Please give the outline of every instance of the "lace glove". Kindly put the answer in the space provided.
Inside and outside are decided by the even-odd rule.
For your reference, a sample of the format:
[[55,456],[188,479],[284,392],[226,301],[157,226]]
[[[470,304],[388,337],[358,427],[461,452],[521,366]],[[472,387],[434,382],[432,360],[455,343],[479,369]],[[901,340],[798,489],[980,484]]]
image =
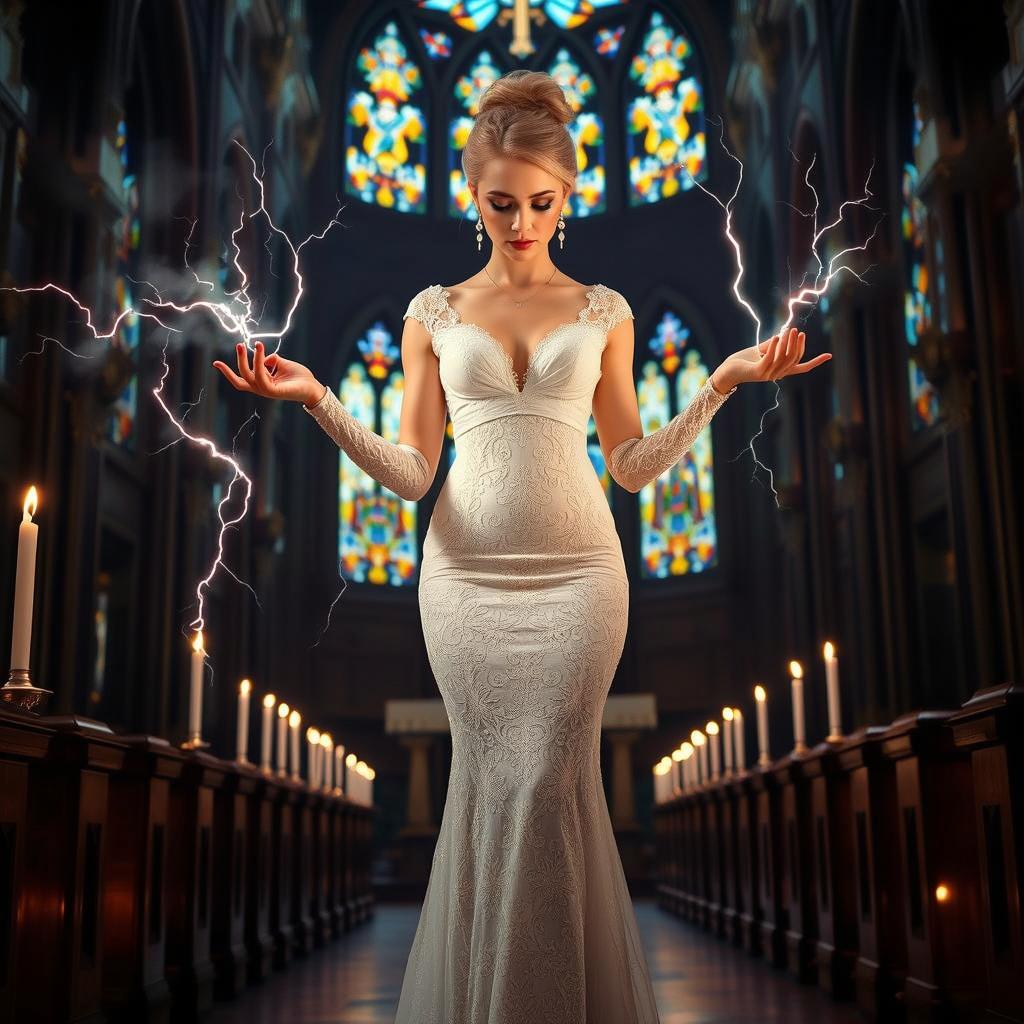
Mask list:
[[713,386],[709,376],[688,406],[657,431],[640,438],[627,438],[613,449],[608,459],[608,468],[613,479],[628,491],[635,493],[673,466],[692,446],[697,437],[728,398],[736,391],[736,386],[726,394],[719,393]]
[[417,501],[426,493],[432,482],[432,475],[427,459],[419,450],[408,444],[390,442],[365,426],[347,410],[329,386],[325,386],[324,394],[313,407],[302,405],[303,409],[312,416],[332,439],[360,468],[403,499]]

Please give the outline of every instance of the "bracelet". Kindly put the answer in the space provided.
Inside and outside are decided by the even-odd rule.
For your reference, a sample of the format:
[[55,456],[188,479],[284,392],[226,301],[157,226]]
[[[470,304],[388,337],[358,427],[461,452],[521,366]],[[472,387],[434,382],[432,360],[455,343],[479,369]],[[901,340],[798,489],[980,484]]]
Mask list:
[[309,411],[322,403],[327,394],[330,389],[329,386],[325,385],[323,393],[317,401],[311,405],[307,405],[303,402],[303,408]]

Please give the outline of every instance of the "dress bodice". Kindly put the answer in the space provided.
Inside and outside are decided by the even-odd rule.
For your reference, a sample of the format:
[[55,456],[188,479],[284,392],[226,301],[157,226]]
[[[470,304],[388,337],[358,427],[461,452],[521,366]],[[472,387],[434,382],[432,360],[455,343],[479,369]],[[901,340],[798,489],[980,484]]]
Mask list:
[[466,323],[448,301],[449,291],[437,283],[422,290],[413,298],[403,318],[413,317],[423,323],[431,337],[432,348],[439,360],[440,375],[456,439],[471,428],[503,416],[528,414],[544,416],[570,425],[586,436],[594,391],[601,374],[601,359],[609,330],[633,313],[622,294],[599,283],[586,292],[586,303],[575,320],[558,325],[541,338],[530,357],[521,390],[518,386],[511,356],[491,334],[478,325]]

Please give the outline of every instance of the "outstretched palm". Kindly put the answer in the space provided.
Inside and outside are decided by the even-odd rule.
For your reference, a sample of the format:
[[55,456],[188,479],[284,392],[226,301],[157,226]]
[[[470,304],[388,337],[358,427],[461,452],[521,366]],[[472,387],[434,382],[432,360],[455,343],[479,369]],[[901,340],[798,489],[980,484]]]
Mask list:
[[831,359],[831,353],[823,353],[804,363],[800,362],[805,346],[805,334],[794,327],[784,333],[738,351],[726,358],[715,373],[721,383],[728,382],[729,387],[739,383],[762,381],[776,381],[793,374],[805,373]]

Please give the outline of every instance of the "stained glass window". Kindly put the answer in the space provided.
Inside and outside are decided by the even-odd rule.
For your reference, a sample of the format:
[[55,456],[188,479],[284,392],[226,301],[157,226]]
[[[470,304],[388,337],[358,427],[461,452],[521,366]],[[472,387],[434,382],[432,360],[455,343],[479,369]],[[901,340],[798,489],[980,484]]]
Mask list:
[[426,185],[427,120],[424,111],[425,99],[421,70],[412,58],[394,22],[388,22],[371,43],[360,50],[355,61],[355,73],[358,80],[349,93],[346,112],[345,149],[346,191],[366,202],[403,212],[424,213],[427,207]]
[[[414,583],[419,561],[417,530],[418,506],[416,501],[403,499],[375,480],[340,451],[339,456],[339,557],[342,574],[348,579],[369,584],[402,586]],[[350,364],[338,390],[340,400],[353,416],[387,440],[397,443],[404,383],[400,359],[400,347],[384,324],[378,320],[356,343],[357,354]]]
[[578,174],[575,191],[569,198],[563,213],[579,216],[603,212],[605,208],[605,167],[603,122],[597,107],[597,88],[592,76],[582,70],[565,47],[559,49],[547,72],[561,88],[576,117],[569,127],[576,148]]
[[[136,268],[140,239],[140,211],[139,188],[134,166],[135,155],[128,141],[126,121],[121,120],[117,126],[116,149],[120,160],[125,211],[119,223],[115,293],[116,306],[119,313],[134,307],[133,278],[137,279]],[[140,337],[140,318],[133,312],[124,317],[111,343],[125,352],[135,365],[128,383],[122,393],[115,401],[108,421],[107,436],[110,441],[134,450],[138,401],[138,377],[137,366]]]
[[629,202],[634,206],[661,201],[693,186],[690,176],[699,181],[706,179],[706,153],[703,90],[696,73],[693,47],[687,37],[668,23],[660,11],[654,10],[631,61],[628,74],[629,94],[625,104],[627,157],[629,180]]
[[431,31],[420,27],[419,32],[421,39],[428,54],[434,61],[450,58],[452,50],[452,39],[448,34],[442,31]]
[[490,51],[480,50],[465,73],[459,77],[454,86],[454,98],[456,113],[450,123],[448,144],[449,162],[449,213],[458,217],[465,217],[473,221],[477,221],[478,213],[461,167],[461,156],[478,110],[481,94],[505,72],[496,62]]
[[[904,319],[905,336],[911,351],[908,357],[908,380],[912,427],[916,431],[934,424],[939,416],[939,404],[937,391],[924,375],[913,356],[920,336],[932,323],[932,309],[929,294],[929,271],[927,251],[927,210],[917,195],[918,175],[917,168],[912,158],[904,162],[902,176],[902,202],[901,231],[903,241],[905,270]],[[912,148],[916,148],[920,137],[921,123],[916,101],[913,108]]]
[[[639,491],[641,566],[642,578],[667,578],[705,570],[717,564],[718,545],[714,509],[714,491],[711,424],[699,434],[692,448],[675,465]],[[666,310],[647,345],[651,357],[641,366],[637,387],[638,405],[645,436],[661,428],[676,414],[686,408],[710,374],[698,350],[690,344],[690,331],[676,314]]]

